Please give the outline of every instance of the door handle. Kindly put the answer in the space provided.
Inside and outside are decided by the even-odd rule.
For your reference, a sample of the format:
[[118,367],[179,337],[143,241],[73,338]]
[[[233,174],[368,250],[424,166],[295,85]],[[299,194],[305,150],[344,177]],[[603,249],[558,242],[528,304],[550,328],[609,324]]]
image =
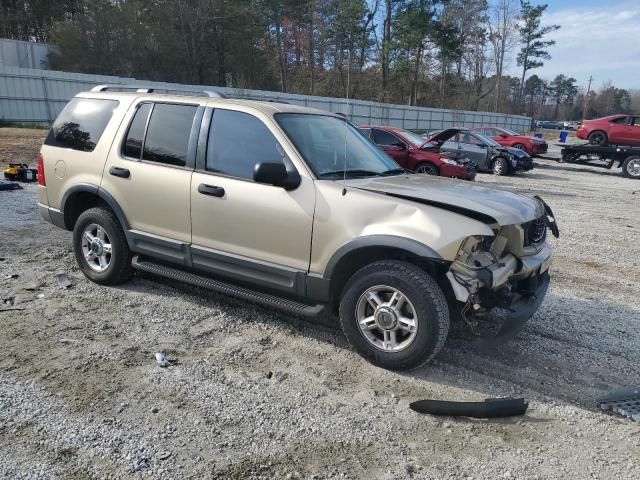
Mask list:
[[213,186],[205,184],[200,184],[198,187],[198,192],[202,194],[217,197],[222,197],[226,194],[224,188],[217,186]]
[[111,175],[123,178],[129,178],[130,176],[130,172],[129,170],[125,168],[115,167],[111,167],[109,171]]

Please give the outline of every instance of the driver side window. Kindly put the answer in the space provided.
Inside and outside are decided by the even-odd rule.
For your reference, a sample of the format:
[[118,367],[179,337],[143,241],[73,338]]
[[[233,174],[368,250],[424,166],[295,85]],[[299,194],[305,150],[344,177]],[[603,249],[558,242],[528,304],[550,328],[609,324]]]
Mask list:
[[391,134],[382,130],[374,129],[372,130],[373,136],[373,140],[377,145],[388,146],[402,146],[405,144],[398,139],[398,138]]
[[231,110],[215,109],[213,115],[209,135],[206,160],[206,170],[243,179],[253,180],[254,167],[258,163],[264,162],[283,163],[283,157],[282,150],[275,138],[262,121],[250,114]]

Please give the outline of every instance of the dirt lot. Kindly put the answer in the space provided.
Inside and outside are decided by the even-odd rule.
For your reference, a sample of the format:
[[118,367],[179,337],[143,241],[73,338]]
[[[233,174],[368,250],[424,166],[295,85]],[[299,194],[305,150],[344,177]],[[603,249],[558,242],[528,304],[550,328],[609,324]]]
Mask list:
[[[0,305],[0,464],[0,478],[231,478],[634,479],[640,478],[640,425],[594,410],[592,399],[607,389],[640,384],[640,183],[610,173],[538,159],[536,170],[509,179],[480,174],[478,182],[541,195],[554,208],[562,230],[561,239],[551,241],[555,251],[550,292],[541,309],[517,339],[491,352],[477,351],[468,338],[450,339],[435,364],[410,373],[393,373],[370,366],[349,349],[340,331],[194,288],[141,276],[116,289],[91,284],[78,272],[70,247],[71,234],[42,222],[37,214],[33,184],[14,192],[0,192],[0,299],[13,298],[14,307]],[[467,400],[523,395],[532,401],[525,417],[491,421],[420,416],[407,408],[411,401],[424,398]],[[175,364],[165,370],[155,365],[154,352],[164,351]],[[66,272],[75,284],[66,290],[55,285],[54,274]]]
[[9,128],[0,128],[0,168],[9,163],[25,163],[35,168],[35,158],[48,131],[43,129]]

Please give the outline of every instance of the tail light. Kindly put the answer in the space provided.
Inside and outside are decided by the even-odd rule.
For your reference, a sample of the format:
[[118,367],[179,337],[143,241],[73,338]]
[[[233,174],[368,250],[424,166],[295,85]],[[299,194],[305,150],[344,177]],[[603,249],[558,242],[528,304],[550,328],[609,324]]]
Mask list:
[[37,174],[38,184],[41,186],[46,186],[46,182],[44,170],[44,160],[42,154],[38,154],[36,158],[37,162]]

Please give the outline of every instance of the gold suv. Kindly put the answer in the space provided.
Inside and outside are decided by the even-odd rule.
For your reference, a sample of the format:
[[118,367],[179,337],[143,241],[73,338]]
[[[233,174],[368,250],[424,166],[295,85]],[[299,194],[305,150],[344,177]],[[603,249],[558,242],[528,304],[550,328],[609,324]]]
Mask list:
[[137,269],[307,316],[338,312],[342,329],[353,348],[372,363],[391,369],[413,368],[432,359],[444,345],[451,319],[459,319],[477,330],[499,318],[499,336],[513,335],[534,314],[547,292],[550,249],[545,241],[548,227],[557,234],[554,216],[543,200],[476,186],[464,182],[405,172],[342,116],[286,104],[222,98],[211,91],[209,97],[162,95],[146,89],[122,93],[101,85],[70,100],[55,122],[38,156],[38,198],[41,215],[49,222],[73,232],[73,248],[80,268],[90,280],[106,286],[128,280]]

